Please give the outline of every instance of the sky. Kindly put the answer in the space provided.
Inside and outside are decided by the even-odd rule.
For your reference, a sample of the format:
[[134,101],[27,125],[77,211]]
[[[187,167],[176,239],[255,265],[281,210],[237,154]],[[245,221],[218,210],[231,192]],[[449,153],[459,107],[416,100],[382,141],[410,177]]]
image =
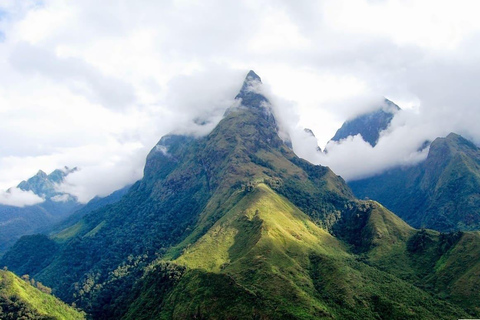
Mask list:
[[[329,166],[348,181],[375,174],[394,166],[414,164],[425,159],[428,151],[416,152],[424,141],[456,132],[480,145],[480,89],[480,20],[477,16],[480,6],[479,1],[365,0],[308,1],[264,0],[226,1],[215,0],[133,1],[0,0],[0,190],[6,190],[42,170],[48,173],[57,168],[79,167],[60,188],[85,202],[97,195],[104,196],[141,178],[146,155],[162,135],[172,132],[203,135],[213,128],[233,101],[247,72],[252,69],[260,76],[283,131],[289,134],[298,155],[312,162]],[[374,149],[358,136],[330,146],[328,156],[315,151],[317,143],[322,149],[344,121],[380,106],[384,96],[402,107]],[[43,200],[17,190],[10,192],[0,191],[0,203],[21,206]],[[303,128],[310,128],[315,133],[316,139],[304,133]],[[207,121],[206,127],[196,124]]]

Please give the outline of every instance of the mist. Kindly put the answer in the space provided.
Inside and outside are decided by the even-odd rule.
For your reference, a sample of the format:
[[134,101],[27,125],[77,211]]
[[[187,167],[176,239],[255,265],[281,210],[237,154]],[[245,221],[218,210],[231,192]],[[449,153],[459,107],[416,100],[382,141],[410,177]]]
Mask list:
[[11,188],[6,191],[0,192],[0,204],[5,205],[17,207],[22,207],[29,206],[42,203],[46,200],[38,196],[31,191],[25,191],[18,188]]

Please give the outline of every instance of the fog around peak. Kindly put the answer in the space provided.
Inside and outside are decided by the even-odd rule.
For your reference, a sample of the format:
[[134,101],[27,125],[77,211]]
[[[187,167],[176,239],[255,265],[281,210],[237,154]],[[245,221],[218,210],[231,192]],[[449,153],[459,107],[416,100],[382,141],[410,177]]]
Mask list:
[[[70,175],[64,187],[84,201],[96,195],[105,195],[142,177],[145,157],[162,135],[172,132],[201,136],[209,132],[232,104],[249,70],[254,70],[271,92],[270,100],[276,116],[282,124],[281,132],[292,140],[296,152],[311,161],[329,166],[338,174],[350,179],[373,173],[393,165],[414,163],[426,155],[414,153],[423,140],[456,132],[480,144],[478,83],[480,79],[480,24],[477,14],[480,5],[474,1],[423,1],[419,3],[394,1],[335,1],[295,2],[270,0],[261,2],[243,1],[230,2],[211,0],[195,3],[180,1],[157,1],[110,3],[95,1],[67,2],[60,0],[37,1],[0,1],[0,36],[2,71],[0,78],[0,189],[5,190],[32,176],[41,168],[49,172],[64,165],[82,169]],[[322,150],[344,121],[371,109],[384,96],[402,108],[375,148],[365,145],[357,137],[330,148],[327,155],[317,155],[314,141],[303,129],[312,129]]]

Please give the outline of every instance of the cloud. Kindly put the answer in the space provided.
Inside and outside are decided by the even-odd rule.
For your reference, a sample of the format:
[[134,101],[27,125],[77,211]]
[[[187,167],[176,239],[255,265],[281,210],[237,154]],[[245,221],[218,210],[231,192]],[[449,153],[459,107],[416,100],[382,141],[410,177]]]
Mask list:
[[[93,166],[84,168],[66,177],[64,182],[59,186],[57,190],[77,197],[78,201],[82,203],[86,203],[96,196],[103,197],[107,196],[112,192],[134,182],[142,177],[143,172],[132,169],[140,167],[138,166],[126,161],[122,164],[116,164],[109,166]],[[63,199],[57,199],[56,201],[63,201]]]
[[10,206],[21,207],[29,206],[41,203],[45,201],[45,199],[41,198],[31,191],[24,191],[20,189],[16,188],[11,188],[6,191],[0,191],[0,204],[6,205]]
[[316,162],[328,166],[335,172],[348,181],[355,180],[373,175],[379,173],[396,166],[409,166],[420,162],[424,160],[428,153],[428,148],[419,152],[418,150],[425,140],[411,139],[409,135],[404,135],[397,132],[393,134],[381,137],[375,147],[373,147],[362,139],[360,135],[348,138],[340,142],[331,142],[328,146],[328,154],[317,154]]
[[196,71],[189,75],[181,75],[174,77],[168,83],[166,87],[168,91],[165,100],[165,104],[172,107],[169,112],[177,126],[171,130],[179,134],[186,134],[199,136],[204,135],[210,132],[222,118],[227,108],[234,104],[234,98],[240,89],[246,73],[242,70],[234,70],[227,68],[223,68],[212,64],[210,67]]
[[51,197],[51,200],[55,202],[66,202],[70,200],[71,198],[72,197],[68,194],[61,194],[63,195],[58,195]]
[[112,142],[108,147],[97,145],[91,145],[67,151],[62,155],[57,155],[60,159],[56,162],[64,161],[68,161],[82,164],[78,170],[67,175],[62,184],[55,188],[60,192],[67,193],[76,197],[81,204],[87,202],[96,196],[104,197],[117,190],[142,178],[143,174],[143,168],[149,148],[139,143],[129,143],[121,144]]
[[[295,152],[301,157],[306,159],[313,163],[328,166],[335,172],[348,181],[360,179],[381,173],[390,168],[401,166],[410,166],[425,160],[428,154],[429,148],[421,149],[425,141],[432,141],[436,138],[445,136],[452,131],[461,132],[461,128],[456,127],[456,120],[451,118],[448,122],[442,115],[429,116],[414,110],[402,110],[396,113],[389,127],[381,133],[378,143],[373,147],[368,143],[364,141],[361,135],[351,136],[338,142],[332,140],[327,144],[328,152],[326,153],[316,151],[316,146],[311,137],[303,132],[297,127],[290,127],[285,129],[290,131]],[[444,124],[439,126],[440,122]]]
[[[415,162],[424,155],[415,154],[418,143],[455,131],[480,144],[480,130],[476,120],[480,112],[476,84],[480,82],[480,24],[476,14],[479,8],[477,1],[425,1],[421,3],[394,0],[376,1],[361,0],[353,4],[346,0],[332,1],[228,1],[210,0],[198,2],[172,0],[112,3],[89,0],[74,3],[61,0],[27,1],[0,1],[0,31],[4,36],[1,43],[0,106],[0,188],[5,189],[34,174],[41,168],[50,171],[66,165],[83,168],[70,178],[68,189],[84,201],[95,195],[104,195],[141,177],[145,157],[161,136],[170,132],[203,135],[214,127],[234,98],[247,71],[253,68],[271,88],[269,96],[284,133],[290,135],[296,152],[307,159],[330,166],[338,173],[350,178],[358,177],[396,165]],[[390,130],[384,134],[376,148],[369,148],[356,137],[332,148],[327,156],[318,157],[315,140],[304,132],[302,128],[312,128],[322,149],[344,121],[372,108],[380,96],[386,96],[406,110],[395,117]]]
[[13,49],[10,58],[10,62],[14,68],[29,75],[32,74],[39,74],[42,76],[55,81],[58,86],[67,85],[73,92],[86,97],[93,103],[98,103],[105,107],[115,109],[124,108],[132,104],[134,100],[134,92],[133,87],[129,83],[114,77],[107,76],[81,59],[71,57],[63,58],[58,56],[42,47],[31,45],[27,43],[18,43]]

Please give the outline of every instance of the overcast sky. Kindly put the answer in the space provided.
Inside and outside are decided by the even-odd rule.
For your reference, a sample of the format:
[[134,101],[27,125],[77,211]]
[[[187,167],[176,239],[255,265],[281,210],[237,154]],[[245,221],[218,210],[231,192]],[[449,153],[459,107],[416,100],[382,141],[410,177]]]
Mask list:
[[[478,1],[361,1],[282,1],[278,0],[220,1],[120,1],[0,0],[0,189],[4,190],[35,174],[40,169],[49,172],[64,166],[82,168],[70,177],[65,189],[85,201],[96,195],[105,195],[142,177],[145,156],[163,134],[173,131],[203,135],[217,122],[236,94],[248,70],[253,69],[260,75],[283,127],[292,137],[296,153],[313,162],[327,165],[347,179],[354,179],[375,173],[395,165],[419,162],[427,155],[415,152],[422,142],[455,131],[480,144],[480,89],[480,25]],[[399,114],[376,148],[372,148],[357,137],[330,147],[328,156],[315,154],[316,141],[301,132],[305,126],[313,130],[322,149],[345,120],[378,106],[384,95],[405,110]],[[205,129],[192,124],[196,120],[211,122]],[[0,203],[8,203],[8,195],[0,194]],[[16,192],[15,203],[21,202],[22,195]],[[32,203],[32,194],[26,194],[26,203]]]

